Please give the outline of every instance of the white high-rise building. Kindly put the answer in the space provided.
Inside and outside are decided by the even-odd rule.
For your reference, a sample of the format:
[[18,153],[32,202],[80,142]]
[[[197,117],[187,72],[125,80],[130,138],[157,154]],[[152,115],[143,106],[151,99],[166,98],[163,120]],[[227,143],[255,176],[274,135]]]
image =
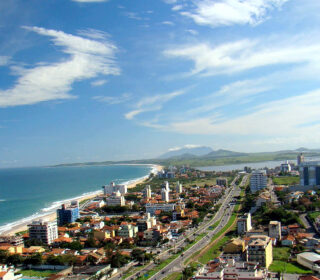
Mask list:
[[182,184],[178,181],[176,185],[176,192],[178,193],[182,193],[183,189],[182,188]]
[[267,187],[267,178],[266,171],[264,170],[254,170],[252,173],[250,180],[250,188],[251,192],[256,192]]
[[116,191],[118,192],[112,194],[111,196],[106,199],[107,206],[125,206],[125,199],[123,195],[121,195],[120,191]]
[[148,199],[149,199],[153,196],[152,195],[150,184],[149,186],[148,184],[144,190],[144,197]]
[[113,182],[112,182],[108,185],[106,185],[102,187],[104,192],[104,195],[106,195],[114,193],[118,191],[123,195],[127,193],[127,185],[120,185],[122,184],[118,185],[117,185]]
[[57,221],[48,221],[38,220],[36,221],[32,221],[32,223],[28,225],[29,231],[29,235],[30,239],[35,239],[39,240],[48,245],[49,245],[54,242],[52,241],[58,238],[58,234]]
[[169,192],[166,188],[162,188],[161,191],[161,193],[162,201],[169,202]]
[[169,193],[170,191],[169,183],[170,182],[166,181],[162,184],[162,188],[166,189]]

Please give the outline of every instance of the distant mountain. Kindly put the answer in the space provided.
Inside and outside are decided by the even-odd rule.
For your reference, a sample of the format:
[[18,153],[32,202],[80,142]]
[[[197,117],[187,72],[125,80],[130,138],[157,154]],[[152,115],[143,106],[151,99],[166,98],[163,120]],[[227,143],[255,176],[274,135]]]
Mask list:
[[206,158],[215,158],[230,157],[234,157],[245,156],[249,155],[248,153],[244,153],[231,151],[222,149],[218,149],[220,150],[210,152],[210,153],[204,156]]
[[185,147],[178,149],[173,150],[166,153],[157,158],[161,159],[178,158],[190,158],[194,157],[207,155],[213,151],[210,147],[202,146],[200,147]]

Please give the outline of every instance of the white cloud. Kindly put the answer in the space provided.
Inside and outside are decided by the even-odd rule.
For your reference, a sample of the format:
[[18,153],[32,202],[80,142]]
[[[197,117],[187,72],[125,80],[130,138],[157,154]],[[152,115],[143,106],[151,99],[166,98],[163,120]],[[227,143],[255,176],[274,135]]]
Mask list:
[[308,136],[309,139],[320,136],[319,127],[320,129],[320,115],[319,111],[320,101],[320,89],[297,96],[287,98],[276,101],[268,102],[256,107],[252,108],[250,113],[244,115],[222,120],[209,116],[202,118],[188,120],[181,122],[174,122],[165,126],[173,131],[188,134],[228,135],[259,136],[265,136],[273,139],[287,137],[288,140],[291,136],[300,135]]
[[70,56],[69,57],[55,63],[50,63],[41,62],[32,68],[24,69],[19,69],[18,73],[20,76],[14,85],[10,89],[4,90],[0,90],[0,107],[34,104],[40,102],[50,100],[76,98],[68,92],[72,89],[72,83],[83,80],[93,78],[99,75],[118,75],[120,72],[115,62],[115,56],[116,46],[106,40],[94,40],[69,34],[59,31],[36,27],[24,27],[28,30],[44,36],[50,37],[55,46],[61,47],[62,51]]
[[181,147],[174,147],[169,149],[169,151],[175,151],[180,150],[185,148],[189,149],[201,147],[201,145],[187,144]]
[[313,39],[295,37],[286,39],[282,37],[282,41],[280,38],[271,38],[263,40],[251,40],[247,39],[213,46],[207,43],[200,43],[196,45],[188,46],[182,46],[166,50],[164,54],[169,57],[178,57],[189,60],[194,61],[194,67],[190,74],[195,74],[202,73],[208,75],[228,74],[271,65],[299,64],[304,63],[313,63],[320,60],[320,42]]
[[171,21],[164,21],[161,23],[165,25],[169,25],[173,26],[175,24]]
[[92,86],[96,87],[101,86],[107,83],[107,80],[103,79],[101,80],[96,80],[92,82],[91,83]]
[[238,24],[242,25],[247,24],[256,25],[267,18],[269,12],[276,8],[280,8],[287,0],[217,0],[202,0],[198,1],[194,1],[193,5],[190,9],[181,11],[180,14],[193,19],[196,24],[203,25],[207,25],[212,27],[223,26],[228,26]]
[[185,91],[181,90],[177,91],[166,94],[162,94],[151,96],[146,97],[140,100],[135,106],[136,108],[125,114],[125,118],[130,120],[131,119],[132,119],[138,115],[145,112],[161,110],[163,105],[164,104],[172,99],[185,93]]
[[95,96],[92,98],[100,102],[104,102],[112,105],[117,104],[124,103],[132,99],[132,95],[127,93],[125,93],[120,96],[114,96],[116,97],[110,96]]
[[197,31],[193,29],[187,29],[186,31],[191,34],[194,35],[198,35],[198,31]]
[[178,11],[182,9],[183,9],[183,5],[176,5],[172,7],[173,12],[174,11]]
[[141,18],[137,13],[133,12],[127,12],[123,14],[126,14],[124,15],[131,19],[138,20],[142,20],[142,16]]
[[10,59],[10,57],[6,56],[0,56],[0,66],[4,66],[8,64]]

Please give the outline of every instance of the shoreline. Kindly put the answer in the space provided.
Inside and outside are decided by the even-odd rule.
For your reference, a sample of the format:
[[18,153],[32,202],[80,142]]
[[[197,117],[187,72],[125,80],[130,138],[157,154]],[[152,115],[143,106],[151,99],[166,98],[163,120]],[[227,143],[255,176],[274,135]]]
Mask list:
[[[60,201],[53,202],[51,206],[41,210],[45,213],[36,213],[28,217],[23,218],[19,220],[0,226],[0,236],[9,235],[15,235],[16,233],[24,231],[28,229],[26,226],[34,220],[38,220],[41,219],[45,220],[52,221],[57,219],[56,210],[64,203],[69,203],[73,200],[78,200],[79,203],[84,200],[91,199],[103,193],[102,191],[93,191],[95,192],[85,193],[74,198],[70,198]],[[128,189],[133,188],[138,184],[142,183],[148,178],[151,173],[160,172],[163,168],[163,166],[151,164],[147,164],[152,168],[146,176],[124,182],[127,185]],[[138,164],[131,164],[134,165],[140,165]],[[9,229],[4,229],[7,227]]]

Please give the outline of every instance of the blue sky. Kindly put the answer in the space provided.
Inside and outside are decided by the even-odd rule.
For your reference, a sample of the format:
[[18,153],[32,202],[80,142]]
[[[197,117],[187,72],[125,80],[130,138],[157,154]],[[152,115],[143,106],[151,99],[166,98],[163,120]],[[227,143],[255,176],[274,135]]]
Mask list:
[[190,145],[205,145],[217,149],[221,148],[247,152],[268,151],[301,147],[320,148],[320,70],[319,1],[282,0],[110,0],[13,0],[0,2],[0,167],[40,165],[69,162],[153,158],[170,149]]

